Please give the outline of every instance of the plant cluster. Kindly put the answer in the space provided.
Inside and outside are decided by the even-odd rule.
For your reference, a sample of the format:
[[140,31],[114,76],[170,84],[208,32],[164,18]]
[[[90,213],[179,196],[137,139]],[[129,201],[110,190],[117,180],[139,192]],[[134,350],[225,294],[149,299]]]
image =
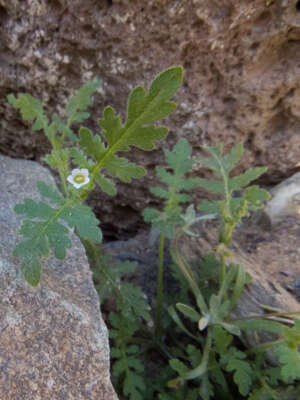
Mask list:
[[[299,397],[300,361],[298,350],[300,339],[300,324],[298,320],[292,321],[292,327],[280,322],[268,320],[268,315],[233,320],[231,314],[245,287],[252,280],[241,265],[230,263],[230,246],[233,230],[249,213],[262,207],[269,195],[256,185],[248,186],[264,173],[266,168],[252,168],[235,177],[231,174],[243,154],[243,145],[237,144],[225,155],[221,145],[202,148],[210,156],[193,159],[191,147],[186,139],[180,139],[172,150],[165,150],[166,166],[155,169],[162,184],[149,190],[162,201],[161,210],[146,208],[143,213],[144,218],[159,234],[159,247],[157,297],[148,304],[142,289],[129,282],[138,266],[131,262],[116,262],[101,250],[102,233],[98,221],[91,208],[84,203],[89,193],[98,185],[108,195],[113,196],[118,192],[114,178],[128,183],[145,175],[146,170],[118,154],[130,151],[132,146],[145,150],[154,150],[155,141],[165,138],[168,128],[154,124],[171,113],[177,105],[171,99],[181,84],[183,72],[181,67],[173,67],[163,72],[154,79],[148,92],[139,85],[129,95],[127,120],[123,123],[112,107],[106,107],[99,121],[101,131],[99,136],[82,125],[77,134],[71,126],[84,122],[90,115],[85,111],[93,102],[93,95],[102,83],[97,78],[85,84],[68,102],[64,119],[54,113],[50,119],[45,115],[42,103],[28,94],[10,95],[8,101],[20,111],[25,121],[33,121],[33,130],[43,130],[52,145],[52,151],[44,160],[57,171],[61,181],[61,191],[44,182],[37,182],[37,188],[43,200],[38,202],[28,198],[15,206],[15,213],[25,216],[18,233],[24,237],[14,249],[14,255],[23,259],[22,270],[25,280],[36,287],[41,279],[42,258],[52,253],[62,261],[72,244],[68,234],[74,228],[85,248],[94,275],[95,285],[103,303],[107,298],[114,304],[108,317],[111,345],[112,379],[120,399],[139,400],[204,399],[232,399],[267,400],[284,398],[295,399]],[[204,255],[197,265],[190,265],[180,252],[180,240],[183,235],[195,235],[191,226],[206,219],[217,219],[219,224],[219,243],[215,253]],[[167,248],[173,259],[172,272],[177,283],[177,288],[172,298],[164,293],[163,282],[164,254]],[[247,349],[239,338],[247,330],[269,332],[275,339]],[[219,196],[219,200],[201,202],[195,209],[188,191],[201,187]],[[189,175],[195,163],[213,172],[214,178],[209,180]],[[277,365],[270,365],[267,355],[271,348],[277,359]]]

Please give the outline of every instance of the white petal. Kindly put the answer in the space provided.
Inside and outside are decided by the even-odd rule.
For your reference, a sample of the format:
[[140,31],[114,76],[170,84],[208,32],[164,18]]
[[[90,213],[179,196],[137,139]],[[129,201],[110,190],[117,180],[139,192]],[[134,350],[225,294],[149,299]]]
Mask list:
[[67,177],[67,181],[71,183],[72,184],[74,184],[73,177],[74,176],[70,175]]
[[82,174],[87,177],[89,176],[89,170],[86,168],[84,168],[80,170],[81,174]]
[[72,175],[73,177],[77,175],[82,173],[82,170],[80,169],[76,169],[72,170]]

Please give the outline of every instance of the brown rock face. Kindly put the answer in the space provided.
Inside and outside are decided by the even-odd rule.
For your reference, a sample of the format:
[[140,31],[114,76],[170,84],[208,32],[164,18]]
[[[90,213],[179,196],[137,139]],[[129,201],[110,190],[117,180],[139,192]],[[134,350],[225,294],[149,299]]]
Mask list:
[[[246,154],[240,169],[255,165],[269,165],[269,171],[263,183],[275,183],[295,172],[295,166],[300,160],[300,78],[300,6],[297,0],[218,0],[141,0],[137,1],[121,0],[46,0],[34,1],[0,0],[0,95],[2,99],[0,106],[1,123],[0,148],[2,153],[16,157],[38,159],[48,151],[49,147],[42,133],[33,131],[6,102],[4,97],[11,92],[29,92],[45,101],[48,112],[60,112],[70,94],[88,79],[97,76],[103,79],[103,87],[95,102],[89,127],[97,132],[97,118],[101,115],[104,105],[111,104],[124,116],[128,93],[137,84],[146,84],[159,72],[169,66],[180,64],[185,67],[185,82],[176,99],[179,104],[177,111],[166,121],[171,130],[168,146],[175,143],[179,136],[186,136],[193,146],[195,154],[199,154],[201,145],[222,141],[227,146],[240,142],[245,144]],[[96,206],[100,218],[108,230],[113,219],[118,221],[111,235],[117,236],[121,232],[131,232],[137,228],[140,221],[138,214],[150,199],[148,188],[154,167],[162,161],[161,151],[148,153],[135,151],[134,158],[149,169],[149,177],[142,182],[137,181],[129,187],[119,184],[119,196],[112,200],[97,192],[91,200]]]
[[25,197],[38,198],[35,181],[37,179],[53,184],[53,180],[48,171],[36,163],[0,156],[0,169],[2,173],[2,184],[5,189],[0,191],[0,372],[0,400],[118,400],[110,381],[108,336],[106,327],[101,316],[98,296],[93,285],[90,271],[84,249],[77,237],[72,234],[73,247],[63,262],[52,257],[43,261],[42,280],[37,288],[33,288],[25,282],[20,272],[20,260],[11,255],[16,243],[16,231],[20,220],[13,211],[15,203],[22,203]]

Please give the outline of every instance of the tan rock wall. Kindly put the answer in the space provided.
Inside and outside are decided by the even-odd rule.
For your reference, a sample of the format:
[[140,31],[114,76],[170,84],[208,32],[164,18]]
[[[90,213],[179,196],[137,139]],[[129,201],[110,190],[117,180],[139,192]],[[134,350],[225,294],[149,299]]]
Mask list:
[[[184,84],[177,96],[178,110],[166,121],[171,130],[168,141],[170,147],[181,136],[188,137],[196,153],[200,153],[200,145],[221,141],[228,145],[243,141],[247,150],[241,168],[245,169],[251,165],[269,165],[269,171],[264,179],[264,183],[275,183],[295,172],[295,166],[300,160],[300,79],[300,6],[296,0],[221,0],[100,0],[0,0],[0,6],[0,132],[0,151],[6,155],[38,160],[48,149],[47,141],[40,132],[31,132],[29,125],[21,121],[20,116],[5,102],[5,96],[11,92],[25,91],[44,100],[49,112],[61,111],[69,95],[89,78],[97,76],[103,79],[103,86],[95,102],[89,127],[97,130],[97,118],[101,115],[104,105],[111,104],[125,116],[127,94],[137,84],[148,84],[155,75],[168,66],[180,64],[185,68]],[[143,183],[135,182],[129,190],[121,184],[118,198],[112,201],[97,193],[93,199],[105,225],[110,225],[112,212],[119,220],[115,233],[134,231],[140,220],[137,214],[149,199],[147,188],[150,182],[148,177]],[[162,152],[150,153],[136,151],[134,157],[150,170],[149,177],[153,176],[153,169],[162,159]]]

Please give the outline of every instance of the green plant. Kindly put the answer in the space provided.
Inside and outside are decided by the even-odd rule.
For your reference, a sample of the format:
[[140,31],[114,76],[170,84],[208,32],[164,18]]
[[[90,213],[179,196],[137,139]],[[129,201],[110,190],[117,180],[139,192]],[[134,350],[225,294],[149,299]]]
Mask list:
[[[24,259],[22,271],[26,280],[34,286],[39,285],[41,269],[40,257],[48,256],[51,248],[58,259],[63,259],[72,244],[68,236],[69,231],[65,224],[70,228],[75,228],[80,238],[86,241],[101,242],[102,234],[98,226],[99,222],[89,206],[82,204],[97,183],[106,194],[116,195],[116,186],[111,177],[127,182],[144,176],[146,172],[144,168],[128,161],[126,158],[117,156],[120,152],[128,152],[132,146],[145,150],[151,150],[155,148],[154,141],[163,139],[168,131],[166,127],[158,127],[151,124],[173,112],[177,104],[169,101],[181,84],[183,71],[181,67],[173,67],[160,74],[152,83],[148,93],[139,85],[130,94],[128,102],[128,114],[126,122],[123,124],[113,108],[107,106],[99,122],[102,138],[85,127],[81,127],[77,137],[71,129],[71,124],[83,122],[89,115],[85,110],[93,101],[91,96],[101,84],[98,78],[87,83],[69,101],[66,108],[66,123],[59,116],[54,114],[50,121],[44,113],[42,103],[28,94],[19,94],[18,99],[9,94],[8,100],[15,108],[20,109],[24,120],[33,121],[33,130],[43,130],[52,145],[53,150],[44,160],[59,172],[63,189],[63,195],[54,188],[42,182],[38,182],[38,190],[47,201],[37,202],[31,199],[25,199],[23,204],[16,205],[15,212],[26,216],[18,232],[25,238],[15,248],[14,255]],[[71,139],[81,147],[66,147],[67,139]],[[78,167],[71,172],[69,168],[71,162]]]
[[[213,171],[215,178],[210,180],[188,176],[196,162],[192,157],[192,150],[187,140],[181,138],[172,150],[165,150],[167,167],[157,167],[156,172],[163,186],[151,188],[151,192],[164,202],[160,210],[145,208],[143,216],[160,235],[156,302],[146,298],[141,288],[133,285],[130,281],[138,265],[128,262],[117,262],[103,252],[101,246],[102,234],[98,220],[89,206],[83,203],[97,184],[106,193],[112,196],[117,192],[114,178],[130,183],[132,179],[142,178],[147,171],[117,154],[130,151],[132,145],[143,150],[153,150],[155,141],[164,139],[168,128],[152,125],[173,111],[177,105],[169,101],[181,84],[183,72],[181,67],[174,67],[163,72],[153,81],[148,92],[138,85],[129,95],[127,120],[123,123],[112,107],[106,107],[100,120],[101,136],[95,135],[86,127],[80,127],[78,135],[72,128],[73,124],[80,124],[90,116],[85,110],[93,103],[93,95],[102,83],[97,79],[88,82],[67,102],[65,121],[55,114],[49,119],[44,113],[42,103],[28,94],[10,95],[8,101],[20,111],[25,120],[32,121],[34,130],[43,130],[52,145],[52,152],[44,158],[50,167],[56,169],[61,181],[62,192],[44,182],[36,183],[43,200],[38,202],[28,198],[15,206],[15,212],[25,216],[18,233],[24,237],[16,246],[14,255],[23,258],[22,270],[25,278],[32,286],[38,286],[41,274],[41,258],[48,256],[51,250],[58,259],[63,259],[72,244],[68,234],[74,228],[85,248],[94,276],[95,284],[105,309],[106,300],[110,301],[107,319],[110,329],[112,368],[112,379],[121,399],[137,400],[204,399],[230,400],[248,396],[249,400],[281,399],[283,391],[286,399],[298,399],[300,390],[296,382],[300,378],[298,346],[300,342],[300,322],[295,320],[292,327],[267,319],[269,315],[233,320],[231,314],[250,278],[241,266],[228,262],[231,255],[230,246],[233,230],[250,212],[259,209],[268,198],[268,193],[257,186],[248,185],[265,172],[266,168],[253,168],[236,177],[231,174],[243,154],[243,145],[236,145],[225,156],[221,145],[203,148],[211,157],[197,159],[200,165]],[[180,241],[183,235],[195,235],[192,228],[195,223],[209,219],[219,219],[219,243],[215,253],[203,256],[198,265],[190,265],[181,254]],[[167,246],[173,260],[172,270],[177,286],[174,293],[167,297],[163,289],[164,254]],[[274,339],[251,348],[245,348],[240,339],[242,331],[268,332],[274,335]],[[196,211],[188,192],[200,186],[219,196],[220,200],[200,202]],[[278,359],[278,366],[269,366],[266,350],[271,349]],[[269,316],[296,316],[283,313],[271,313]]]
[[[204,148],[212,157],[199,159],[201,165],[213,171],[217,179],[199,179],[199,185],[221,196],[222,200],[204,201],[197,207],[200,212],[218,214],[220,220],[219,243],[216,253],[205,259],[202,264],[205,270],[208,261],[210,266],[220,270],[218,285],[214,292],[209,291],[204,296],[197,282],[198,278],[179,252],[179,240],[184,231],[179,229],[174,241],[174,257],[177,264],[189,282],[194,296],[195,305],[179,303],[169,309],[170,314],[179,327],[198,343],[197,348],[200,360],[196,367],[191,369],[178,358],[171,359],[170,365],[180,376],[168,382],[170,387],[182,386],[186,381],[198,379],[199,383],[199,396],[205,400],[224,393],[226,399],[235,398],[236,394],[232,393],[228,384],[228,373],[232,374],[232,378],[241,396],[249,396],[249,399],[276,399],[280,397],[275,388],[279,381],[289,384],[300,377],[299,371],[290,367],[300,360],[298,351],[300,326],[296,320],[294,328],[290,328],[281,323],[268,320],[258,320],[261,316],[247,318],[243,320],[232,320],[230,315],[241,295],[245,286],[250,280],[241,265],[227,264],[225,260],[231,256],[229,248],[234,228],[250,211],[259,209],[268,198],[268,193],[257,186],[248,186],[250,182],[256,179],[265,172],[265,168],[253,168],[240,175],[232,177],[229,175],[243,155],[243,145],[234,146],[228,154],[223,155],[222,145],[217,146]],[[281,338],[258,346],[245,352],[239,349],[239,341],[232,340],[241,336],[241,330],[267,331],[277,335]],[[270,348],[274,349],[274,353],[278,356],[280,365],[277,369],[267,368],[267,359],[264,352]],[[187,329],[177,311],[186,319],[197,326],[192,331]],[[183,359],[189,359],[189,363],[193,367],[192,358],[188,355],[188,347],[180,354]],[[198,330],[202,335],[194,334]],[[239,191],[247,186],[244,192]],[[273,379],[276,371],[277,379]],[[239,195],[234,196],[235,190]]]

